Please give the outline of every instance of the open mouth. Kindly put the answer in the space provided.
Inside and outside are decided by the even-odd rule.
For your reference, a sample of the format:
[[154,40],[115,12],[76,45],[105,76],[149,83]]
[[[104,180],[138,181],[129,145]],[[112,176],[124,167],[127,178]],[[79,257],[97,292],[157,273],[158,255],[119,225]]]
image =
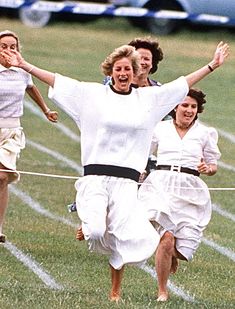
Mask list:
[[119,80],[119,82],[127,82],[128,80],[128,78],[126,77],[120,77]]

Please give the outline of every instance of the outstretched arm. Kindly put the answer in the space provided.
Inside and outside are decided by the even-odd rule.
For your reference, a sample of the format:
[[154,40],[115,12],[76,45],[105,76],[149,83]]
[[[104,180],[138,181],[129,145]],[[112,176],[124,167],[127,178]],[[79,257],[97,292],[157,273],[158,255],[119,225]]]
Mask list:
[[11,66],[19,67],[37,78],[43,82],[47,84],[52,87],[54,86],[55,76],[55,74],[46,70],[41,69],[31,64],[24,60],[24,59],[18,51],[14,50],[8,51],[10,50],[5,50],[1,52],[1,56],[5,58],[8,64]]
[[222,40],[217,46],[216,50],[214,54],[213,60],[208,64],[196,71],[186,76],[186,79],[188,83],[190,89],[193,85],[201,80],[213,71],[222,65],[223,65],[224,61],[227,57],[229,54],[229,46],[227,43],[223,43]]

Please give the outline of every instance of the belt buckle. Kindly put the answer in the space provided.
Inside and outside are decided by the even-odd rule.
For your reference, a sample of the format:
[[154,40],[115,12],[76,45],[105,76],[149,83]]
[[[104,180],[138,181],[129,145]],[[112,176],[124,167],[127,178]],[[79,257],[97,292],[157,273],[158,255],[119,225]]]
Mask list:
[[171,165],[171,169],[170,170],[172,171],[181,172],[181,166],[175,165]]

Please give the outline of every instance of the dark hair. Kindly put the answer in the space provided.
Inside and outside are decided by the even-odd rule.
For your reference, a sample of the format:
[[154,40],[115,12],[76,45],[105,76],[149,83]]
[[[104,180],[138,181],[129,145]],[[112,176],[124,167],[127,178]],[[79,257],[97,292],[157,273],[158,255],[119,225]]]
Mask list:
[[[203,106],[206,102],[205,97],[207,96],[200,90],[195,88],[191,88],[188,93],[187,96],[188,96],[196,100],[197,102],[198,107],[197,114],[200,113],[202,113],[204,109],[204,106]],[[176,118],[176,113],[175,109],[168,114],[174,119]],[[195,121],[198,118],[196,114]]]
[[136,51],[137,50],[141,48],[148,49],[152,54],[152,67],[150,71],[151,75],[152,74],[156,72],[158,68],[158,64],[163,58],[163,54],[162,50],[159,46],[159,43],[151,38],[152,37],[148,37],[144,38],[136,38],[129,42],[128,45],[135,47]]

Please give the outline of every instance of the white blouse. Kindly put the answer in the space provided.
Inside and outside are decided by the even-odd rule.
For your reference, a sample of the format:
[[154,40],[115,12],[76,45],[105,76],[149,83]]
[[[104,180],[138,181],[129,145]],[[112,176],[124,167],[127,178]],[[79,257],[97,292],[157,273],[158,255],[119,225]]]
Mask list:
[[157,124],[155,128],[151,146],[151,153],[157,152],[157,165],[174,165],[186,167],[197,170],[197,167],[201,160],[202,157],[207,164],[216,164],[221,155],[217,145],[218,139],[218,133],[214,128],[205,126],[197,120],[195,122],[182,139],[177,132],[172,120],[163,121]]

